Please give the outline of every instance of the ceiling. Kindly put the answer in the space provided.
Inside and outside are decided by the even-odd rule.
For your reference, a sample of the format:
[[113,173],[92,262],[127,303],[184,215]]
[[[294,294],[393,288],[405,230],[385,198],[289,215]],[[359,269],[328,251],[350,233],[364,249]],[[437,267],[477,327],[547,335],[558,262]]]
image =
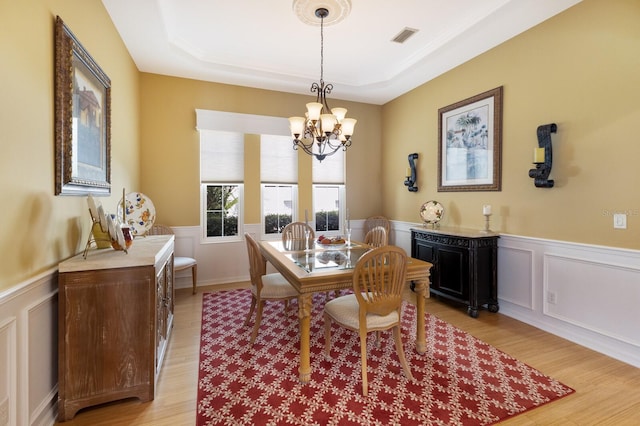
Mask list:
[[[335,5],[350,4],[351,13],[338,23],[324,25],[324,81],[334,85],[332,98],[376,104],[383,104],[432,79],[576,4],[579,0],[398,0],[391,2],[387,0],[294,0],[310,10],[323,6],[332,11]],[[293,0],[101,0],[139,70],[145,72],[309,95],[311,83],[320,79],[320,26],[305,23],[294,13]],[[405,28],[418,29],[416,33],[402,44],[390,41]]]

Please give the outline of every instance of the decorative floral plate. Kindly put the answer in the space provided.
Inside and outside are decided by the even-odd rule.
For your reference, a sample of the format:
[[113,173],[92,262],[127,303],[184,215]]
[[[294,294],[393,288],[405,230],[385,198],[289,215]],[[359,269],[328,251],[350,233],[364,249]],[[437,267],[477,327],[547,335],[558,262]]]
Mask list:
[[[133,237],[134,236],[143,235],[152,227],[156,217],[156,211],[153,203],[145,194],[138,192],[132,192],[125,195],[126,205],[126,220],[124,220],[129,226]],[[122,212],[122,202],[120,202],[118,208],[119,216]]]
[[315,242],[318,247],[329,250],[336,250],[341,249],[346,247],[346,240],[342,237],[333,237],[335,238],[330,238],[323,240],[326,241],[328,240],[332,242],[328,244],[322,244],[317,238]]
[[420,211],[420,215],[424,222],[428,224],[435,224],[441,220],[444,212],[443,206],[437,201],[432,200],[426,202],[421,206]]
[[98,203],[97,208],[97,214],[101,229],[104,232],[108,232],[108,225],[107,218],[102,205]]
[[87,201],[91,216],[93,221],[99,221],[99,218],[97,206],[101,203],[93,198],[92,195],[88,195]]

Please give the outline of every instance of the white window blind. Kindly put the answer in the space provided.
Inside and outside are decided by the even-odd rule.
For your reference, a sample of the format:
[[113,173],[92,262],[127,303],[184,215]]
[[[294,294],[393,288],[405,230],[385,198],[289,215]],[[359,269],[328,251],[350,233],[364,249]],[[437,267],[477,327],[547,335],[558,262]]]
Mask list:
[[329,183],[336,184],[343,184],[345,180],[345,153],[341,148],[335,154],[328,156],[321,162],[314,158],[312,160],[312,179],[314,184],[325,184]]
[[200,130],[200,176],[201,182],[244,182],[244,134],[235,132],[228,132],[205,130]]
[[292,140],[290,136],[261,135],[260,161],[261,173],[261,181],[267,183],[288,183],[293,184],[297,183],[298,177],[298,152],[293,149]]

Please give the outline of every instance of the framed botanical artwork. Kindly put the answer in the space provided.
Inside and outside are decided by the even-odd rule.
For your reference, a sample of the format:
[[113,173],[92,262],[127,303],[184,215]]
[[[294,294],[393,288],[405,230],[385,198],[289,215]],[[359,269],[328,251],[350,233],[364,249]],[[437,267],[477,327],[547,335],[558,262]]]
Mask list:
[[438,132],[439,136],[438,151],[438,191],[501,191],[502,97],[503,86],[488,91],[439,109]]
[[110,80],[65,24],[60,17],[56,17],[55,30],[55,195],[109,195],[111,190],[110,175],[110,102],[111,88]]

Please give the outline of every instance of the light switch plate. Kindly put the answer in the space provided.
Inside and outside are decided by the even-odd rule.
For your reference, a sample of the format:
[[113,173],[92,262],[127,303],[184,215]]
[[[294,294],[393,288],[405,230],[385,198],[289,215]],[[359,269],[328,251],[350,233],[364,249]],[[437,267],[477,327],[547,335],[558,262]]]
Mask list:
[[627,220],[626,214],[615,214],[613,215],[614,227],[616,229],[626,229],[627,227]]

